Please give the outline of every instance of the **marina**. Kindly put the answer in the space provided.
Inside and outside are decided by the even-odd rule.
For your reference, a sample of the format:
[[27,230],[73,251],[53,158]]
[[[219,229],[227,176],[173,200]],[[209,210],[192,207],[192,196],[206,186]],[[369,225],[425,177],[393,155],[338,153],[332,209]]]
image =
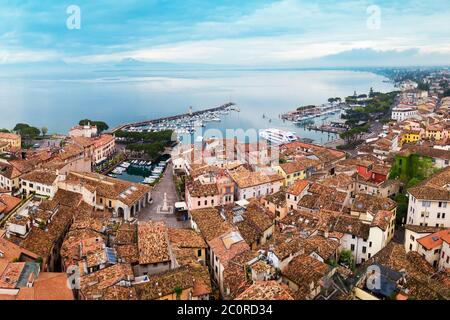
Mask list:
[[329,116],[336,115],[341,116],[342,112],[350,108],[347,104],[343,103],[329,103],[318,106],[310,105],[297,108],[297,110],[286,113],[281,115],[282,119],[293,122],[295,124],[301,124],[312,120],[316,118],[319,118],[323,120],[327,119]]
[[148,161],[136,159],[125,161],[121,163],[113,170],[106,175],[113,178],[118,178],[124,180],[132,182],[140,183],[152,185],[158,182],[167,166],[170,160],[169,156],[165,155],[160,157],[155,163]]
[[114,128],[111,132],[113,133],[122,130],[133,132],[139,132],[150,131],[157,132],[167,130],[172,130],[178,134],[193,134],[197,128],[206,126],[205,123],[210,122],[221,122],[221,117],[228,114],[232,111],[240,112],[240,110],[234,103],[230,102],[218,107],[206,109],[194,112],[190,106],[188,112],[183,114],[146,121],[126,124]]

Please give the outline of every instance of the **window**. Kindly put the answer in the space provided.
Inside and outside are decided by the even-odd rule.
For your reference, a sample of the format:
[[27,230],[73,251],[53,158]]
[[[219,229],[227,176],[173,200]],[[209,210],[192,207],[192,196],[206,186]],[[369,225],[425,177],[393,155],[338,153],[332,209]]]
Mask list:
[[413,235],[410,235],[410,238],[413,242],[415,239]]
[[357,237],[354,235],[352,235],[352,239],[355,239]]
[[351,246],[351,251],[354,251],[355,250],[355,246],[353,243]]
[[362,248],[362,253],[366,254],[364,253],[366,253],[366,248],[364,245]]
[[422,206],[425,207],[430,207],[431,205],[431,201],[422,201]]
[[412,248],[412,244],[409,245],[409,249],[411,252]]
[[372,247],[372,241],[369,242],[369,247]]

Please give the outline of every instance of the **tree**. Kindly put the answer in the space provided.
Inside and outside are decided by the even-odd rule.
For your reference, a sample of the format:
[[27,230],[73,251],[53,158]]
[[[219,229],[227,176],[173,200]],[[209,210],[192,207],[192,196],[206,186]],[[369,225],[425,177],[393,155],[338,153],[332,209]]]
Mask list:
[[396,216],[396,222],[397,226],[402,224],[405,217],[407,216],[408,204],[409,199],[408,198],[405,194],[398,194],[391,199],[395,201],[396,201],[397,205]]
[[48,132],[48,128],[44,127],[42,127],[41,130],[43,136],[46,136]]
[[430,89],[430,85],[427,83],[423,82],[419,82],[418,85],[417,89],[425,91],[429,91]]
[[0,129],[0,132],[3,133],[9,133],[11,132],[7,129]]
[[351,250],[342,250],[340,254],[339,261],[339,263],[348,267],[351,268],[353,267],[353,254]]
[[30,125],[22,123],[18,123],[14,128],[13,131],[17,132],[20,135],[24,138],[27,139],[33,139],[41,134],[39,129],[35,127],[31,127]]
[[175,289],[174,287],[174,292],[176,295],[176,299],[179,300],[181,299],[182,292],[183,292],[182,288],[178,287],[176,287]]
[[92,125],[97,127],[98,132],[102,132],[108,130],[109,128],[109,127],[105,122],[101,121],[93,121],[89,119],[84,119],[79,121],[79,125]]

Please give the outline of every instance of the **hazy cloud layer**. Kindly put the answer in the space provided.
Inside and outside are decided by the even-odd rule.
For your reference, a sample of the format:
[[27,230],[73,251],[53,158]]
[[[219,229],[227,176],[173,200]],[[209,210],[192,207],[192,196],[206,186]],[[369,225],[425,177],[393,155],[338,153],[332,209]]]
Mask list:
[[[283,0],[279,1],[249,0],[208,1],[204,0],[128,0],[114,1],[108,0],[36,1],[35,0],[0,1],[0,64],[62,61],[68,63],[112,63],[130,58],[146,61],[159,61],[175,63],[197,63],[257,66],[277,65],[292,66],[392,65],[447,64],[450,59],[450,8],[448,0],[420,1],[416,0],[372,1],[317,1]],[[66,26],[68,5],[78,5],[81,10],[81,30],[69,30]],[[374,16],[366,10],[375,3],[380,9],[379,28],[369,28],[366,21]]]

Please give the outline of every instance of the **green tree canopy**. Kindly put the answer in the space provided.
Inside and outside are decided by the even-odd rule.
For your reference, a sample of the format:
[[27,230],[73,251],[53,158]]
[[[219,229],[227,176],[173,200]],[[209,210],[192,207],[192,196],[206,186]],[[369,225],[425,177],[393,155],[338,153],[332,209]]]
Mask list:
[[32,139],[40,135],[40,129],[36,128],[24,123],[17,123],[13,130],[19,134],[23,137]]
[[102,121],[95,121],[88,119],[84,119],[79,121],[79,125],[87,125],[89,124],[97,127],[98,131],[98,132],[102,132],[108,130],[109,128],[108,124]]
[[353,255],[351,250],[342,250],[340,254],[339,261],[342,264],[351,268],[353,267]]

